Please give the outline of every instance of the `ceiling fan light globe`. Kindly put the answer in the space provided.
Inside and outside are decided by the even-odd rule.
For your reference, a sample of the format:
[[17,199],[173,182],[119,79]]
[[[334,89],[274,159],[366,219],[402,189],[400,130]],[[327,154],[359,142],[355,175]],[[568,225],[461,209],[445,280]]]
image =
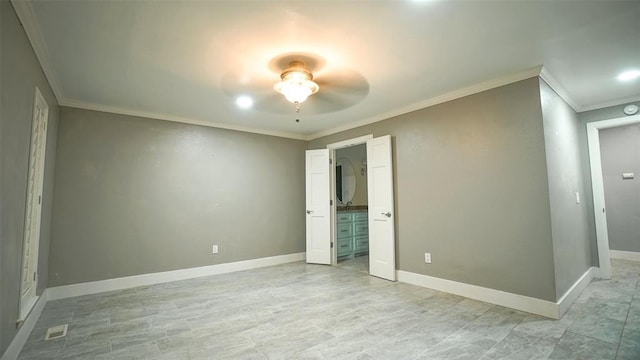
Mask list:
[[315,93],[319,90],[319,86],[314,82],[309,80],[303,79],[298,79],[288,78],[274,85],[274,89],[280,93],[284,95],[287,100],[292,103],[301,103],[305,101],[309,96]]
[[300,88],[299,91],[294,92],[290,92],[286,94],[285,93],[285,97],[289,102],[294,103],[301,103],[305,101],[308,97],[311,94],[308,92],[304,90],[306,89]]

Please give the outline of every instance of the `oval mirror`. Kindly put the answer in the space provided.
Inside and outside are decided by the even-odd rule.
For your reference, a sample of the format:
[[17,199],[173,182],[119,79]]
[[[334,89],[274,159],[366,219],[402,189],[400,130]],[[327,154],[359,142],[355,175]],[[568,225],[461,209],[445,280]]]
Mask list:
[[336,163],[336,193],[339,203],[346,204],[352,200],[354,196],[356,188],[356,176],[354,166],[348,158],[341,158]]

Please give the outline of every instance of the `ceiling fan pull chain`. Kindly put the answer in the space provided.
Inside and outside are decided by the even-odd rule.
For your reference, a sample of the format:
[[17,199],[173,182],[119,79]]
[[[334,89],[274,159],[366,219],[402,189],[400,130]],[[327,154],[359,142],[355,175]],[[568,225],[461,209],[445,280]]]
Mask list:
[[294,103],[296,107],[296,113],[299,113],[300,107],[300,103],[297,101]]

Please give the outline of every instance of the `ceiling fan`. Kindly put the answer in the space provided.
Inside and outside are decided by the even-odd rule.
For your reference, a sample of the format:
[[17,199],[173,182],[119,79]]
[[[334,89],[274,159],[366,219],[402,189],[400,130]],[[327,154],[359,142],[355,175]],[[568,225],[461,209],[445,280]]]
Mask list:
[[275,57],[262,69],[237,69],[226,74],[222,80],[222,90],[229,96],[235,99],[240,96],[252,97],[254,110],[274,113],[291,114],[299,112],[302,107],[304,114],[313,115],[339,111],[351,107],[365,98],[369,92],[369,85],[367,80],[357,72],[346,68],[331,66],[321,57],[313,54],[305,53],[287,53]]

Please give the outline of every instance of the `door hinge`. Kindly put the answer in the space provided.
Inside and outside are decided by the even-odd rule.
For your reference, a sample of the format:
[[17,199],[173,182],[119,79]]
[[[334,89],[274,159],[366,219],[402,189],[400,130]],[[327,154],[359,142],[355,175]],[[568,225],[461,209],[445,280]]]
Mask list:
[[335,247],[334,246],[334,244],[332,241],[331,243],[331,248]]
[[38,202],[38,204],[41,204],[41,195],[39,195]]
[[35,283],[37,274],[35,271],[33,274],[33,280]]
[[333,200],[330,200],[330,206],[334,205],[333,204]]
[[329,158],[329,164],[332,164],[332,160],[333,159]]

